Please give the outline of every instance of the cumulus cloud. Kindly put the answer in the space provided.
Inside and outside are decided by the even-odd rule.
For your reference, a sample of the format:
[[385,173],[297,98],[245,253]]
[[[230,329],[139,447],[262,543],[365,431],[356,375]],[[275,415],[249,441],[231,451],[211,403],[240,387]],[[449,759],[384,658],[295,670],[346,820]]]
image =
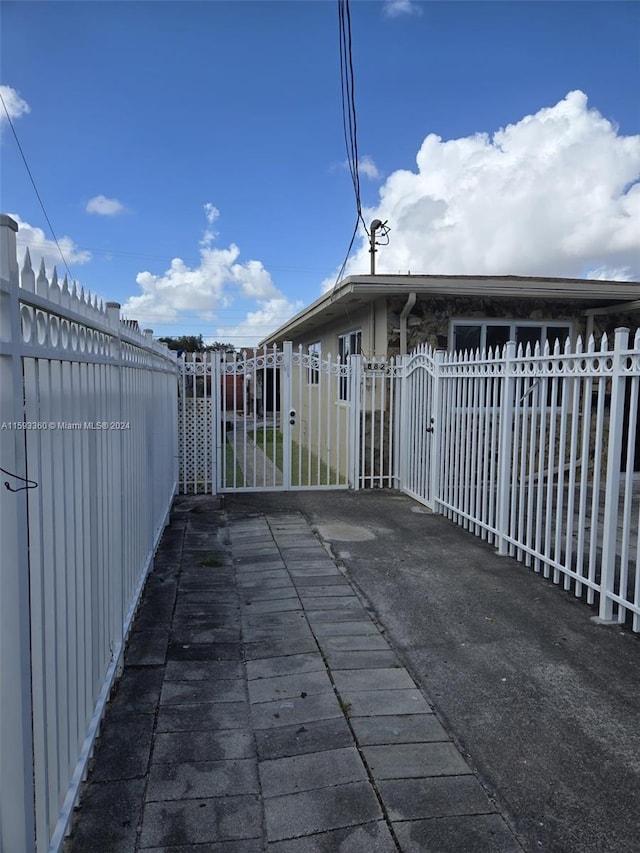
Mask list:
[[[387,220],[391,229],[389,246],[380,247],[377,256],[377,272],[441,274],[509,274],[583,277],[608,275],[634,280],[640,277],[640,136],[622,136],[615,125],[589,106],[585,93],[575,90],[554,106],[544,108],[490,135],[483,133],[448,141],[429,133],[416,156],[417,170],[398,170],[389,175],[379,190],[379,204],[365,212],[365,218]],[[368,273],[369,257],[366,236],[362,233],[357,251],[348,264],[344,275]],[[324,290],[335,284],[331,276],[323,284]]]
[[358,169],[359,173],[371,179],[377,179],[381,177],[381,173],[370,155],[365,155],[359,159]]
[[0,111],[0,128],[7,120],[7,111],[12,121],[31,111],[29,104],[20,96],[16,90],[11,87],[4,85],[0,85],[0,93],[5,106]]
[[415,0],[384,0],[383,5],[383,14],[388,17],[397,17],[405,15],[422,15],[422,9]]
[[87,203],[86,208],[86,213],[108,216],[114,216],[122,213],[126,210],[124,206],[117,198],[108,198],[101,194],[91,198]]
[[[215,321],[221,311],[243,300],[249,301],[247,318],[237,327],[239,331],[220,329],[220,339],[231,340],[236,343],[235,337],[241,337],[244,346],[255,345],[262,333],[263,323],[269,325],[272,316],[291,311],[292,307],[274,284],[270,274],[260,260],[239,261],[241,251],[234,242],[225,248],[215,247],[216,233],[206,228],[200,241],[200,258],[197,266],[190,266],[180,258],[174,258],[166,271],[160,275],[147,271],[140,272],[135,278],[143,293],[131,297],[123,307],[123,312],[145,324],[172,323],[188,315],[207,322]],[[212,224],[220,213],[213,205],[208,204],[204,207],[207,223]]]
[[207,220],[209,224],[213,224],[220,214],[220,211],[211,203],[205,203],[203,206]]
[[[37,272],[40,262],[44,260],[46,268],[50,273],[55,266],[64,272],[64,265],[57,246],[52,239],[47,239],[43,230],[37,227],[32,226],[13,212],[8,215],[18,223],[18,232],[16,236],[18,259],[19,265],[22,266],[26,249],[29,249],[33,268]],[[80,249],[74,241],[68,236],[62,236],[57,239],[67,264],[71,267],[81,265],[90,261],[92,256],[88,251]]]
[[[358,170],[359,174],[364,176],[373,180],[380,179],[382,174],[375,163],[373,159],[370,155],[366,154],[360,157],[359,156]],[[334,164],[331,167],[331,171],[342,170],[349,170],[350,166],[348,160],[345,160],[340,163]]]
[[250,311],[241,323],[232,327],[218,328],[218,339],[231,341],[239,348],[255,346],[257,343],[282,325],[305,306],[302,301],[292,302],[281,295],[265,301],[256,311]]

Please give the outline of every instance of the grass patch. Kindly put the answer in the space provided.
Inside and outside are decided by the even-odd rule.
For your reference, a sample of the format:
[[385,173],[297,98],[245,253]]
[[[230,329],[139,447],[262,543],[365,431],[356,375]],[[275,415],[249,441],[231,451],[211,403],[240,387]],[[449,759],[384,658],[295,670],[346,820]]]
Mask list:
[[223,564],[223,560],[219,555],[212,553],[202,560],[201,565],[207,567],[221,567]]
[[[291,446],[291,485],[296,486],[340,484],[345,484],[337,479],[336,472],[306,447],[300,445],[292,439]],[[270,428],[265,430],[259,430],[248,434],[248,438],[253,439],[277,468],[282,472],[284,455],[283,444],[283,435],[281,431]]]
[[224,462],[225,467],[222,472],[221,481],[223,487],[232,488],[235,486],[241,487],[245,485],[243,471],[234,452],[234,447],[231,441],[233,434],[229,434],[225,443],[224,451],[225,455]]
[[350,702],[345,701],[344,699],[340,698],[339,700],[339,704],[342,711],[347,717],[350,716],[352,706]]

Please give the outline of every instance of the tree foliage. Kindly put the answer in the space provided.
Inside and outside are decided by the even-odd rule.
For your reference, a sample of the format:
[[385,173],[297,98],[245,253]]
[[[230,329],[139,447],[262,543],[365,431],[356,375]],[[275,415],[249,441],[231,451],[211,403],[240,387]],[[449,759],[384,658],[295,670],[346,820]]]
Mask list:
[[204,343],[202,334],[198,335],[186,335],[174,337],[167,336],[158,338],[159,342],[166,343],[170,350],[189,352],[187,353],[198,352],[221,351],[227,352],[234,351],[234,346],[229,343],[215,341],[209,345]]

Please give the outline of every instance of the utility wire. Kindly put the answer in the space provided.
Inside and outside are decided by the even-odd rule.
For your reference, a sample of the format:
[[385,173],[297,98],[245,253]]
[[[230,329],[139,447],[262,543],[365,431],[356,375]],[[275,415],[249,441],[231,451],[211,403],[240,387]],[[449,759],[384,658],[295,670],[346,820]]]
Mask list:
[[368,235],[368,230],[362,214],[360,188],[357,134],[357,119],[355,101],[354,74],[352,50],[351,20],[349,0],[338,0],[339,46],[341,89],[341,100],[344,138],[347,154],[347,162],[354,190],[356,206],[356,221],[346,254],[337,276],[334,286],[334,290],[342,277],[356,237],[361,222]]
[[0,98],[19,151],[44,215],[54,240],[70,279],[73,280],[73,276],[65,258],[39,192],[24,152],[21,145],[13,123],[4,99],[0,90]]

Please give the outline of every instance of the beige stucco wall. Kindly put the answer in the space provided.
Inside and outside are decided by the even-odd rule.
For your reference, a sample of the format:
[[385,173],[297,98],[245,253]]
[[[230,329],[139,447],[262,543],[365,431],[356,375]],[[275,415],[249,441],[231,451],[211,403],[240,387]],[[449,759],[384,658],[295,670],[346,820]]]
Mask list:
[[[348,460],[348,428],[350,409],[349,404],[339,399],[339,383],[337,377],[323,374],[321,383],[317,385],[308,385],[307,374],[294,376],[292,392],[292,405],[296,412],[296,440],[316,452],[318,447],[325,448],[330,445],[332,466],[346,473]],[[323,361],[330,357],[333,363],[337,362],[339,336],[356,331],[361,331],[362,354],[369,357],[386,355],[387,329],[386,299],[382,298],[359,308],[350,306],[348,312],[341,306],[336,306],[336,317],[332,317],[320,328],[292,341],[295,352],[301,344],[304,350],[311,344],[320,343]],[[330,385],[327,394],[326,382]],[[319,408],[322,414],[318,420]]]

